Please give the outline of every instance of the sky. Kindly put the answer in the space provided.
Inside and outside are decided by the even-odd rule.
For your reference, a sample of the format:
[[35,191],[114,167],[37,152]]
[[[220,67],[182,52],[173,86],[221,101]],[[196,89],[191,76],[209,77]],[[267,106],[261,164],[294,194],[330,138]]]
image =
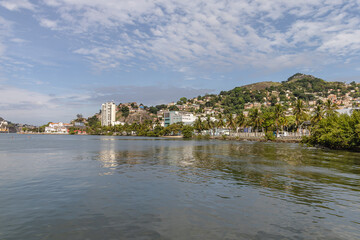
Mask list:
[[41,125],[51,121],[61,121],[68,122],[80,113],[87,117],[98,112],[103,102],[112,101],[116,103],[133,102],[154,105],[176,101],[181,97],[191,97],[228,90],[238,86],[261,81],[283,81],[297,72],[310,74],[328,81],[360,82],[360,0],[186,0],[0,0],[0,116],[12,122]]

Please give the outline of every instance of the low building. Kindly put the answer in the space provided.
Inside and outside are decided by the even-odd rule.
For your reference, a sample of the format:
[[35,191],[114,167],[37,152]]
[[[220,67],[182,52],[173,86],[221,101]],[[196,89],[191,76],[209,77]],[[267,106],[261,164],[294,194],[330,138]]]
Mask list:
[[164,112],[164,126],[166,127],[172,124],[181,122],[185,124],[186,125],[192,125],[196,119],[196,116],[191,113],[175,111],[167,111],[169,112]]
[[336,111],[341,114],[345,114],[350,115],[354,112],[352,111],[360,111],[360,108],[345,108],[341,109],[337,109]]
[[[57,123],[52,123],[52,122],[46,127],[45,128],[45,133],[62,134],[68,134],[68,129],[65,125],[65,124],[61,122]],[[67,123],[66,125],[68,125]]]
[[74,122],[74,126],[77,127],[81,127],[79,128],[85,127],[85,123],[83,122]]

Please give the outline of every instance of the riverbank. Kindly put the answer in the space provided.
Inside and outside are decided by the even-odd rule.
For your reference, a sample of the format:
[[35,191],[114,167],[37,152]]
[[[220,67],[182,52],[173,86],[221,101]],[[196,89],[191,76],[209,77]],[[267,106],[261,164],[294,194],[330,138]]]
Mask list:
[[[221,136],[197,135],[198,136],[194,136],[190,139],[205,140],[209,139],[214,140],[220,140],[241,141],[246,141],[265,142],[269,142],[290,143],[299,143],[301,142],[301,138],[290,138],[292,137],[284,138],[285,137],[278,138],[271,140],[266,140],[264,136],[254,137],[236,137],[223,135]],[[67,135],[71,135],[69,134],[49,133],[29,133],[19,132],[16,134],[27,135],[61,135],[59,136]],[[182,135],[178,136],[158,136],[162,138],[175,139],[183,139]],[[89,135],[87,134],[75,134],[78,135]],[[123,136],[121,135],[112,135],[115,136]],[[148,137],[146,136],[137,136],[140,137]],[[97,135],[100,136],[104,136],[102,135]]]
[[[268,140],[263,137],[240,137],[222,136],[210,136],[208,139],[221,140],[241,141],[246,141],[265,142],[270,142],[289,143],[299,143],[301,142],[301,138],[277,138],[272,140]],[[200,137],[202,138],[198,138],[198,136],[194,138],[197,139],[195,138],[202,139],[206,139],[208,138]]]

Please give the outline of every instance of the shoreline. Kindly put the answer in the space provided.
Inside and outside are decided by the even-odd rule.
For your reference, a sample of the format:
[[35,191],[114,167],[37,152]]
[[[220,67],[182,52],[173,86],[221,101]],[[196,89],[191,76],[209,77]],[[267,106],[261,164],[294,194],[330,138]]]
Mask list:
[[[219,140],[241,141],[245,141],[244,142],[250,141],[259,142],[268,142],[287,143],[301,143],[301,138],[296,139],[292,138],[286,139],[282,138],[280,139],[268,140],[263,137],[242,137],[233,137],[225,136],[227,137],[217,136],[210,136],[209,140],[210,139]],[[196,137],[195,138],[196,140]]]
[[[290,139],[283,138],[272,140],[268,140],[263,137],[264,136],[258,137],[245,137],[215,136],[208,136],[210,137],[202,136],[200,137],[196,136],[192,136],[194,137],[188,139],[199,140],[207,140],[205,139],[214,140],[237,141],[241,141],[268,142],[289,143],[299,143],[301,142],[301,138],[288,138]],[[28,135],[57,135],[62,136],[66,135],[70,135],[72,134],[51,133],[27,133],[19,132],[15,134]],[[178,139],[186,139],[182,137],[184,136],[160,136],[156,138]],[[88,135],[90,136],[92,134],[73,134],[75,135],[79,135],[81,136]],[[107,135],[92,135],[95,136],[109,136]],[[135,137],[149,137],[147,136],[132,136]],[[111,135],[114,136],[124,136],[122,135]]]

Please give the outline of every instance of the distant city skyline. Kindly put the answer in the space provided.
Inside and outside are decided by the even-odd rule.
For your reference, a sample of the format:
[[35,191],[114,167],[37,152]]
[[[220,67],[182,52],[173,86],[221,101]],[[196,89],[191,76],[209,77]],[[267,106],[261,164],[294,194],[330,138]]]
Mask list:
[[117,104],[121,102],[135,102],[153,105],[176,101],[181,97],[194,97],[208,93],[216,93],[239,86],[261,81],[283,81],[295,73],[300,72],[313,75],[329,81],[360,82],[360,15],[360,2],[356,0],[341,1],[323,0],[286,1],[246,0],[217,1],[213,0],[153,0],[121,0],[51,0],[45,1],[23,0],[0,0],[0,116],[9,121],[39,125],[52,121],[70,122],[80,112],[85,118],[98,112],[104,102],[113,101]]

